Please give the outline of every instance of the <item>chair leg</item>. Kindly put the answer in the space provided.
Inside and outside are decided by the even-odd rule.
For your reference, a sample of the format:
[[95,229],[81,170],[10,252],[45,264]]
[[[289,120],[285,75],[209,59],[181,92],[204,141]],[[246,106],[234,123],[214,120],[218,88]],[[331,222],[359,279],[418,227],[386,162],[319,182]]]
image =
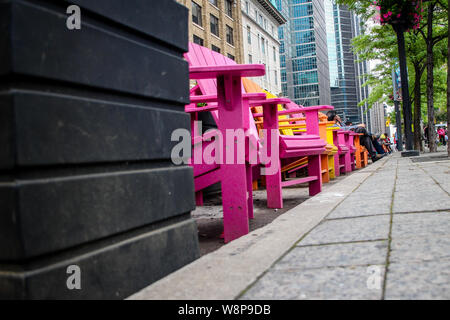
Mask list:
[[321,163],[321,156],[319,155],[315,155],[313,156],[309,156],[308,159],[308,172],[309,176],[317,176],[317,180],[310,182],[309,183],[309,196],[313,196],[321,192],[322,190],[322,184]]
[[349,152],[348,151],[345,155],[345,172],[348,173],[346,172],[350,172],[352,171],[351,168],[351,153]]
[[346,154],[342,154],[342,156],[341,154],[339,158],[340,166],[340,172],[341,174],[345,174],[346,172]]
[[224,240],[226,243],[238,238],[249,233],[248,210],[248,204],[247,189],[248,191],[246,165],[244,164],[226,164],[221,167],[223,177],[221,182],[222,188],[223,219],[224,229]]
[[334,156],[330,155],[329,157],[328,155],[328,165],[331,170],[330,171],[330,179],[334,179],[336,177],[335,173],[335,169]]
[[356,167],[357,169],[361,169],[362,165],[361,160],[361,152],[360,148],[357,148],[356,155],[355,154]]
[[198,191],[195,193],[195,197],[196,205],[199,206],[203,206],[204,202],[203,201],[203,193],[202,191]]
[[328,183],[330,180],[329,168],[328,163],[328,155],[324,154],[325,155],[321,155],[321,167],[322,171],[324,171],[322,175],[322,182],[324,183]]
[[283,208],[282,190],[281,181],[281,166],[282,165],[278,164],[278,169],[276,173],[272,175],[265,175],[266,182],[267,200],[267,207],[270,208],[280,209]]
[[248,213],[248,217],[249,219],[253,219],[254,218],[253,203],[253,188],[252,171],[252,167],[251,165],[247,165],[246,172],[247,170],[247,177],[246,175],[247,181],[247,199]]
[[336,153],[334,156],[335,175],[336,177],[340,176],[340,158],[339,153]]

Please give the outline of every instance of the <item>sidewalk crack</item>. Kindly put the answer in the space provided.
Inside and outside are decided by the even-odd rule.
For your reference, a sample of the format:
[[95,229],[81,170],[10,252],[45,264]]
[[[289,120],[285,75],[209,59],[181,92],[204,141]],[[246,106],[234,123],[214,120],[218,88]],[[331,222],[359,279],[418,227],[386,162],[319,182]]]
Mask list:
[[383,283],[381,300],[385,300],[386,287],[387,281],[387,277],[390,261],[390,256],[392,240],[392,231],[393,217],[394,215],[393,210],[395,198],[396,187],[398,176],[398,161],[397,159],[395,174],[394,188],[393,189],[391,205],[390,210],[390,220],[389,227],[388,240],[388,244],[385,269]]

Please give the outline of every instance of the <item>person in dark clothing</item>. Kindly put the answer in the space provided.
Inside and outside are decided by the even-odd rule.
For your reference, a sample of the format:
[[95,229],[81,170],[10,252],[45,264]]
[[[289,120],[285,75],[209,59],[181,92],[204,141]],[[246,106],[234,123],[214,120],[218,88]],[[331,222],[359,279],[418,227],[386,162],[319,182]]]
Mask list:
[[392,152],[391,144],[389,136],[387,133],[384,133],[381,138],[382,144],[384,145],[390,155]]
[[383,155],[386,153],[383,148],[378,141],[379,137],[375,136],[376,135],[371,135],[371,138],[373,146],[374,146],[377,153]]
[[425,140],[427,147],[429,144],[429,135],[428,130],[428,126],[427,124],[424,128],[424,134]]
[[375,147],[377,144],[382,151],[382,147],[378,144],[376,140],[374,142],[372,135],[367,131],[365,127],[361,126],[360,126],[353,130],[357,133],[359,133],[363,134],[360,138],[360,143],[367,149],[372,160],[374,162],[380,159],[382,157],[376,154],[379,149]]
[[[373,163],[378,160],[383,156],[377,155],[376,150],[372,141],[372,136],[366,129],[364,124],[360,124],[360,125],[348,127],[344,129],[352,130],[357,133],[361,133],[364,134],[360,136],[360,143],[367,149],[372,160]],[[336,125],[345,128],[342,124],[341,119],[335,111],[327,111],[328,121],[334,121]]]

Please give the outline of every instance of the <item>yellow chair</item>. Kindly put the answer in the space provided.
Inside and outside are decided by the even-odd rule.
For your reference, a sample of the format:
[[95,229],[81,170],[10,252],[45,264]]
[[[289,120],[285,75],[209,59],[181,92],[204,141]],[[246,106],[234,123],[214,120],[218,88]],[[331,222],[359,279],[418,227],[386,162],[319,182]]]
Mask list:
[[[322,181],[325,183],[330,181],[328,180],[335,178],[334,154],[337,154],[338,149],[333,143],[333,122],[328,122],[325,114],[319,112],[319,117],[320,121],[319,126],[319,134],[322,140],[327,142],[326,150],[322,157],[321,168],[322,166]],[[293,135],[297,132],[306,132],[305,117],[295,117],[293,118],[286,115],[281,115],[279,118],[279,125],[280,133],[284,135]],[[267,98],[277,98],[277,96],[261,88],[254,82],[249,79],[243,78],[243,84],[247,93],[265,92]],[[281,173],[285,174],[289,174],[308,165],[307,156],[287,165],[282,167]],[[263,120],[259,118],[255,118],[255,120],[258,130],[262,129]],[[253,113],[262,113],[262,107],[252,108]],[[279,104],[278,109],[283,111],[283,106]]]

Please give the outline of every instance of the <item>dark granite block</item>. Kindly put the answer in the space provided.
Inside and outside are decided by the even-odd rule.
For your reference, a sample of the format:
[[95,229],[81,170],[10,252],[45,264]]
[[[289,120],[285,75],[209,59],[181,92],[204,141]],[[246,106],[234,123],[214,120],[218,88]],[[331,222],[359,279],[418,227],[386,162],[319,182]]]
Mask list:
[[0,155],[0,169],[7,168],[11,168],[14,166],[15,158],[15,150],[14,146],[15,142],[14,131],[14,117],[12,96],[2,95],[0,92],[0,144],[1,148]]
[[[173,0],[121,0],[117,1],[105,0],[66,0],[66,3],[80,5],[83,14],[83,9],[87,9],[95,13],[103,16],[129,27],[161,40],[180,49],[184,52],[188,50],[188,12],[187,8]],[[172,28],[166,27],[169,22]]]
[[0,215],[0,260],[14,260],[27,258],[66,248],[112,235],[169,218],[195,209],[192,168],[186,167],[161,167],[153,169],[127,170],[102,173],[98,172],[87,174],[42,177],[33,179],[18,178],[8,183],[0,183],[0,203],[2,208]]
[[[0,2],[0,165],[0,299],[118,299],[126,297],[197,258],[199,254],[196,223],[188,215],[195,206],[192,167],[175,167],[170,160],[172,147],[178,142],[170,142],[171,134],[177,128],[190,128],[189,117],[182,108],[189,100],[188,64],[181,55],[187,48],[188,10],[174,1],[138,0],[4,0]],[[82,10],[82,30],[69,30],[66,26],[68,4],[78,4]],[[78,265],[81,269],[81,290],[69,290],[66,285],[69,265]]]
[[[10,30],[0,30],[0,34],[10,31],[11,50],[10,55],[14,58],[0,61],[0,70],[10,70],[16,74],[60,81],[69,83],[134,94],[152,98],[165,99],[185,104],[189,103],[188,72],[188,64],[183,58],[153,47],[151,42],[138,42],[115,33],[106,26],[96,26],[86,23],[82,24],[82,29],[73,31],[66,28],[66,20],[67,16],[62,7],[56,11],[26,2],[12,1],[8,9],[8,4],[3,4],[1,18],[11,19]],[[11,62],[11,66],[4,65]]]
[[189,115],[181,111],[170,110],[168,103],[149,102],[143,105],[132,105],[118,102],[37,91],[33,92],[15,89],[0,95],[0,142],[4,151],[0,153],[0,169],[24,166],[51,165],[62,165],[86,163],[170,159],[173,146],[179,142],[171,142],[171,133],[178,128],[188,129],[190,125]]
[[[0,272],[0,299],[122,299],[127,297],[161,278],[171,272],[198,258],[197,228],[195,222],[188,220],[135,236],[85,253],[63,258],[59,260],[49,260],[42,265],[10,270]],[[66,269],[71,265],[79,266],[81,273],[81,289],[68,290],[66,283],[69,276]]]

